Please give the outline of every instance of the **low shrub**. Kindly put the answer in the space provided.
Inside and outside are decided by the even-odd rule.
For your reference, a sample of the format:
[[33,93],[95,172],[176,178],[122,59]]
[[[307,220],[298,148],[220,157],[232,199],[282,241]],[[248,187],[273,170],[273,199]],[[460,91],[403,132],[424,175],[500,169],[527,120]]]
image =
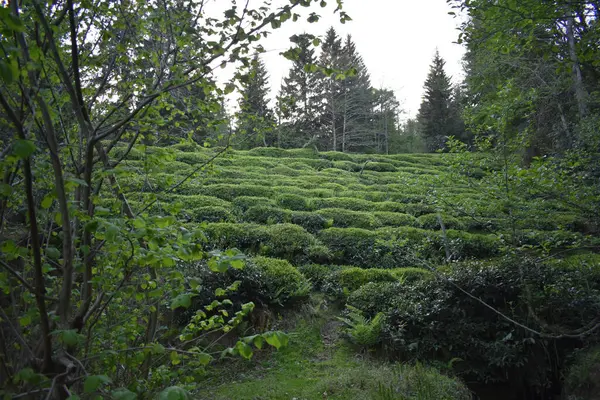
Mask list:
[[[437,213],[432,214],[427,214],[423,215],[418,218],[419,222],[424,229],[435,230],[441,229]],[[452,216],[441,214],[440,217],[442,219],[445,229],[465,230],[466,228],[464,224],[458,219]]]
[[379,202],[372,203],[373,207],[372,209],[376,211],[383,212],[390,212],[403,213],[407,212],[407,208],[408,208],[406,204],[389,201],[385,201]]
[[299,226],[292,224],[276,224],[265,228],[269,238],[263,242],[261,253],[269,256],[291,260],[301,260],[308,259],[309,256],[308,251],[315,251],[310,247],[319,244],[315,237]]
[[364,316],[362,311],[354,307],[347,305],[344,317],[339,318],[345,325],[342,331],[351,343],[362,348],[370,348],[381,342],[381,333],[384,317],[384,313],[381,312],[370,318]]
[[264,197],[245,196],[241,196],[235,198],[232,203],[234,207],[243,212],[247,211],[250,207],[259,206],[271,206],[275,207],[276,205],[272,199]]
[[450,229],[446,231],[446,239],[444,239],[442,232],[438,232],[435,241],[440,257],[444,251],[447,242],[449,252],[454,259],[475,258],[483,259],[493,257],[499,254],[502,246],[502,242],[499,237],[495,235],[479,234],[453,230]]
[[294,267],[288,261],[279,259],[263,257],[254,257],[252,261],[262,273],[263,283],[267,292],[271,303],[283,306],[307,298],[311,287],[310,282]]
[[369,211],[373,209],[373,203],[365,200],[357,199],[353,198],[337,197],[331,197],[327,198],[323,198],[313,199],[312,202],[313,208],[317,209],[332,208],[339,208],[356,211]]
[[406,212],[415,216],[418,217],[422,215],[435,213],[436,211],[435,206],[423,203],[409,203],[405,205],[405,212]]
[[347,299],[347,304],[357,308],[364,312],[367,317],[373,317],[379,312],[388,312],[390,308],[394,306],[395,300],[399,291],[403,290],[402,283],[397,281],[384,281],[382,282],[369,282],[363,285],[349,295]]
[[318,236],[321,241],[331,250],[335,261],[340,264],[348,264],[366,267],[371,267],[377,264],[380,259],[379,250],[376,245],[378,238],[377,233],[367,230],[356,228],[329,228],[320,232]]
[[276,201],[278,205],[286,209],[297,211],[305,211],[309,209],[308,203],[304,197],[300,195],[294,194],[284,194],[277,196]]
[[350,155],[346,153],[340,152],[327,151],[329,152],[324,152],[320,153],[320,156],[331,161],[352,161],[355,159]]
[[[398,358],[410,358],[446,363],[457,359],[461,361],[451,363],[454,372],[477,382],[504,382],[524,392],[534,390],[541,394],[555,376],[559,376],[567,356],[581,345],[580,341],[542,339],[528,331],[520,328],[485,305],[481,301],[514,320],[522,322],[534,330],[554,334],[573,332],[589,324],[600,311],[600,269],[578,268],[567,269],[538,261],[523,254],[498,259],[493,263],[472,262],[452,264],[446,273],[447,279],[429,279],[416,281],[396,293],[392,305],[388,307],[383,333],[385,345]],[[470,293],[473,297],[466,296],[465,292]],[[536,318],[530,318],[533,312]]]
[[252,206],[253,207],[248,208],[244,214],[244,219],[248,222],[253,222],[263,224],[276,224],[288,222],[290,219],[290,212],[287,210],[283,210],[269,206],[262,205]]
[[384,162],[376,162],[370,161],[365,163],[362,168],[365,170],[381,172],[393,172],[397,171],[397,169],[393,164]]
[[378,222],[371,213],[359,211],[353,211],[340,208],[329,208],[318,210],[317,213],[326,219],[332,221],[332,226],[342,228],[352,227],[366,229],[372,229],[376,227]]
[[323,216],[319,214],[314,212],[300,211],[296,211],[291,213],[291,222],[304,228],[309,232],[314,234],[326,228],[331,227],[332,221],[328,220]]
[[376,211],[372,213],[377,220],[380,226],[404,226],[421,227],[419,220],[415,217],[409,214],[400,213],[385,211]]
[[192,215],[192,220],[198,222],[230,222],[234,219],[232,214],[229,209],[223,207],[217,206],[207,206],[205,207],[201,207],[195,208],[189,211]]
[[391,273],[401,282],[405,284],[411,284],[417,281],[428,279],[432,279],[435,275],[431,271],[423,268],[411,267],[407,267],[403,268],[399,268],[391,270]]
[[369,282],[394,282],[399,280],[390,270],[373,268],[369,269],[365,269],[356,267],[351,267],[335,270],[326,277],[322,286],[325,292],[331,295],[338,297],[351,293]]
[[257,147],[251,149],[246,152],[249,155],[253,156],[257,156],[277,158],[282,158],[291,157],[287,150],[279,148],[273,147]]
[[209,223],[204,228],[210,248],[224,249],[235,248],[253,253],[258,252],[261,248],[262,244],[270,240],[270,234],[266,227],[257,224],[239,223]]
[[274,193],[271,187],[243,184],[217,184],[215,185],[210,185],[201,187],[202,193],[208,195],[231,201],[238,197],[242,196],[265,197],[271,197]]
[[339,161],[335,161],[333,162],[333,166],[334,168],[346,171],[353,172],[357,172],[361,170],[363,166],[351,161],[341,160]]

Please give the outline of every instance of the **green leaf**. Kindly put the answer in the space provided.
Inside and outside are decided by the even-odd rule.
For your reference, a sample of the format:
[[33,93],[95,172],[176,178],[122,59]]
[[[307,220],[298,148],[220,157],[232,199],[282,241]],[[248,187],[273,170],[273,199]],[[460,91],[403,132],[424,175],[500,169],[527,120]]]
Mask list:
[[49,247],[45,249],[45,253],[47,257],[54,260],[59,259],[61,254],[60,255],[60,251],[54,247]]
[[36,148],[32,140],[16,139],[13,145],[13,153],[18,157],[24,159],[28,157],[35,152]]
[[78,344],[79,340],[79,335],[76,330],[65,330],[57,332],[59,333],[59,340],[63,343],[68,346],[74,346]]
[[191,399],[189,395],[184,389],[174,386],[167,388],[160,392],[158,396],[158,400],[188,400]]
[[165,349],[163,345],[159,343],[156,343],[152,345],[151,350],[152,354],[156,355],[163,354],[165,353]]
[[236,344],[236,349],[243,358],[250,360],[253,354],[252,348],[247,344],[242,341],[238,341]]
[[254,337],[253,342],[254,346],[258,348],[258,349],[262,349],[265,342],[265,338],[261,335],[256,335],[256,337]]
[[137,394],[136,394],[125,388],[121,388],[111,391],[111,395],[114,400],[133,400],[137,399]]
[[268,332],[264,334],[264,337],[267,343],[277,349],[287,346],[289,340],[288,336],[284,333],[280,331],[275,331],[273,332]]
[[212,361],[213,357],[210,355],[206,353],[200,353],[198,357],[198,361],[203,365],[205,366],[207,365]]
[[181,294],[174,298],[171,303],[171,309],[174,310],[180,307],[186,308],[186,309],[190,307],[191,305],[191,300],[193,296],[193,294],[189,294],[185,293],[187,294]]
[[43,199],[41,203],[41,207],[44,209],[47,209],[51,207],[52,203],[53,203],[54,197],[52,194],[47,194]]
[[86,378],[84,382],[84,393],[90,393],[94,392],[104,384],[107,384],[111,382],[111,380],[108,376],[104,375],[91,375]]

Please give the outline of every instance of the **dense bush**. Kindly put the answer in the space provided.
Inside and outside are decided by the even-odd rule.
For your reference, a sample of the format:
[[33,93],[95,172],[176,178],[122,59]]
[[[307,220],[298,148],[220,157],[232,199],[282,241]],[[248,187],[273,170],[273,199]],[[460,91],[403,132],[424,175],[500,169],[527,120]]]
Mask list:
[[251,222],[263,224],[276,224],[281,223],[288,222],[290,218],[290,213],[288,210],[284,210],[277,208],[263,205],[251,206],[253,207],[248,208],[244,214],[244,218],[247,222]]
[[190,211],[193,220],[199,222],[229,222],[233,220],[233,216],[229,209],[223,207],[217,206],[207,206],[195,208]]
[[212,248],[223,249],[234,248],[255,253],[259,251],[262,245],[270,239],[270,235],[267,228],[258,224],[236,223],[209,223],[204,228],[209,242]]
[[[472,262],[453,265],[447,273],[447,279],[423,280],[405,286],[394,295],[395,301],[382,304],[389,306],[384,331],[386,347],[399,357],[448,362],[453,359],[461,360],[452,364],[455,372],[479,382],[508,382],[515,387],[528,387],[543,391],[559,373],[568,354],[581,345],[580,341],[543,339],[518,327],[475,299],[480,299],[509,317],[536,330],[556,334],[575,331],[588,324],[600,310],[600,269],[578,268],[567,269],[537,262],[522,255],[501,259],[495,264]],[[357,295],[358,304],[366,298]],[[468,297],[458,287],[474,296]],[[373,310],[368,303],[366,310]]]
[[322,285],[322,289],[330,295],[337,296],[341,296],[347,293],[351,293],[369,282],[393,282],[398,281],[398,277],[393,274],[391,270],[374,268],[366,269],[355,267],[351,267],[334,270],[326,277]]
[[363,166],[364,170],[374,171],[381,172],[394,172],[397,170],[395,166],[393,164],[384,162],[366,162]]
[[395,304],[398,292],[403,290],[403,284],[397,280],[391,281],[371,282],[366,283],[350,294],[347,299],[347,304],[357,308],[364,312],[366,316],[371,317],[375,316],[379,312],[387,312]]
[[372,229],[376,227],[378,222],[372,214],[368,212],[354,211],[338,208],[329,208],[318,210],[317,213],[326,219],[332,221],[332,226],[342,228],[352,227],[366,229]]
[[419,220],[415,217],[409,214],[385,211],[376,211],[372,213],[376,219],[381,226],[404,226],[421,227]]
[[304,228],[309,232],[314,234],[326,228],[331,227],[332,222],[321,215],[317,213],[313,212],[301,211],[297,211],[291,213],[291,222]]
[[202,193],[208,195],[231,201],[238,197],[243,196],[266,197],[271,197],[273,194],[273,190],[268,187],[255,185],[241,184],[217,184],[202,187]]
[[276,200],[277,204],[283,208],[292,210],[297,211],[305,211],[309,209],[308,203],[304,197],[300,195],[292,194],[283,194],[278,196],[277,196]]
[[315,251],[314,246],[319,244],[315,237],[299,226],[292,224],[278,224],[267,227],[266,231],[269,239],[264,242],[262,253],[270,256],[284,258],[290,260],[296,260],[308,258],[311,251]]
[[[437,213],[433,214],[429,214],[421,215],[418,219],[419,222],[424,229],[435,230],[441,229],[439,221],[438,214]],[[445,229],[463,230],[467,227],[458,219],[452,216],[443,214],[440,216],[443,222]]]
[[341,208],[349,210],[360,211],[371,211],[373,208],[373,203],[365,200],[357,199],[353,198],[335,197],[328,198],[321,198],[312,200],[313,208],[317,209],[330,208]]
[[241,196],[235,198],[232,203],[234,207],[238,209],[242,212],[247,211],[250,207],[259,206],[276,206],[275,202],[271,199],[266,197]]
[[377,233],[367,230],[355,228],[329,228],[320,232],[318,236],[321,241],[333,252],[333,256],[337,263],[344,264],[350,264],[365,267],[375,267],[380,259],[380,250],[377,245],[378,236]]
[[294,267],[288,261],[279,259],[263,257],[255,257],[252,261],[262,273],[263,283],[272,303],[283,305],[299,300],[304,299],[308,296],[311,286],[308,280]]

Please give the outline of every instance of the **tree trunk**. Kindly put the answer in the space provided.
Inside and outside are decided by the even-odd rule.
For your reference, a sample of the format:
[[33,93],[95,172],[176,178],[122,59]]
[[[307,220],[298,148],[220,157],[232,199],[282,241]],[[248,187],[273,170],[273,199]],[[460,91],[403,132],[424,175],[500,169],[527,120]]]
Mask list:
[[580,120],[584,118],[587,114],[587,94],[583,82],[581,70],[576,50],[576,46],[573,28],[574,24],[574,18],[570,12],[566,22],[566,32],[570,56],[572,64],[572,69],[576,102],[577,102]]

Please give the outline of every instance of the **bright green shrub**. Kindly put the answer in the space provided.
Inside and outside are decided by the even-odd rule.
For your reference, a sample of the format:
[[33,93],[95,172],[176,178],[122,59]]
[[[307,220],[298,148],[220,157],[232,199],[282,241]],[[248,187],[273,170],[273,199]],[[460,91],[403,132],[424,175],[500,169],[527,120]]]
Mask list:
[[374,217],[376,218],[380,226],[406,226],[421,227],[419,220],[415,217],[409,214],[399,213],[384,211],[377,211],[373,213]]
[[365,170],[381,172],[394,172],[397,170],[395,166],[393,164],[384,162],[368,162],[363,166],[364,170]]
[[295,268],[287,261],[279,259],[263,257],[255,257],[251,260],[259,269],[262,273],[263,283],[270,298],[271,303],[277,304],[283,306],[298,300],[307,298],[311,287],[310,282]]
[[[502,244],[498,236],[472,233],[462,231],[448,230],[446,232],[447,241],[450,252],[455,258],[489,258],[499,254]],[[442,232],[438,231],[436,239],[440,257],[445,251],[445,241]]]
[[373,203],[365,200],[351,198],[339,197],[331,197],[329,198],[322,198],[312,200],[312,205],[314,209],[335,208],[340,208],[349,210],[360,211],[369,211],[373,209]]
[[421,280],[434,278],[433,272],[423,268],[409,267],[403,268],[398,268],[391,270],[392,275],[404,284],[413,283]]
[[316,212],[328,220],[332,220],[334,227],[344,228],[353,227],[365,229],[372,229],[377,226],[377,221],[371,213],[359,211],[355,211],[339,208],[327,208],[316,211]]
[[296,148],[288,149],[287,152],[288,153],[290,157],[301,158],[315,158],[319,157],[320,154],[316,148],[313,148],[308,147],[304,148]]
[[336,262],[342,264],[348,264],[367,267],[375,266],[380,259],[377,249],[376,243],[378,239],[377,233],[367,230],[355,228],[329,228],[320,232],[318,237],[332,252]]
[[394,306],[395,300],[399,291],[403,290],[403,283],[396,281],[385,281],[381,282],[369,282],[363,285],[349,295],[347,299],[347,304],[363,311],[367,317],[373,317],[379,312],[387,312],[390,308]]
[[405,205],[405,212],[406,212],[415,216],[418,217],[422,215],[435,213],[436,211],[435,206],[423,203],[410,203]]
[[184,209],[197,209],[203,207],[220,207],[228,209],[232,208],[231,207],[231,203],[225,200],[215,197],[206,196],[202,195],[174,195],[170,194],[168,195],[164,195],[162,200],[167,203],[173,204],[174,203],[181,203]]
[[393,282],[399,280],[390,270],[370,268],[371,269],[366,269],[355,267],[340,269],[330,274],[326,279],[326,289],[329,294],[339,295],[347,291],[352,292],[369,282]]
[[314,234],[325,228],[331,227],[332,222],[328,220],[320,214],[314,212],[302,211],[295,211],[291,213],[291,221],[293,224],[301,226],[309,232]]
[[194,142],[181,142],[183,143],[179,143],[172,145],[171,144],[171,148],[175,149],[181,152],[193,152],[202,151],[205,149],[202,147]]
[[309,233],[301,227],[293,224],[278,224],[265,227],[268,234],[268,240],[265,240],[261,253],[273,257],[284,258],[290,260],[299,260],[308,258],[308,252],[310,247],[319,243],[314,236]]
[[[437,213],[433,214],[429,214],[421,215],[418,219],[419,222],[424,229],[435,230],[441,229],[438,218],[438,214]],[[466,228],[464,224],[458,219],[452,216],[446,215],[441,215],[442,220],[446,229],[465,230]]]
[[276,197],[276,201],[278,205],[286,209],[297,211],[305,211],[309,209],[308,204],[305,198],[301,195],[293,194],[287,193],[289,194],[282,194]]
[[358,164],[351,161],[334,161],[333,163],[333,167],[337,169],[338,169],[351,172],[357,172],[361,170],[362,166]]
[[310,245],[306,251],[306,253],[308,260],[314,263],[318,263],[323,264],[332,262],[333,258],[333,254],[331,253],[330,249],[323,245],[317,242],[317,243]]
[[282,158],[291,157],[288,151],[284,149],[273,147],[257,147],[251,149],[246,152],[249,155],[254,156],[258,156],[278,158]]
[[207,162],[210,158],[210,154],[205,153],[193,152],[176,152],[176,160],[196,167],[201,165]]
[[257,224],[237,223],[209,223],[204,228],[210,247],[220,249],[236,248],[241,250],[255,253],[259,251],[263,243],[267,242],[270,238],[270,234],[266,227]]
[[223,207],[217,206],[207,206],[203,207],[195,208],[189,211],[192,215],[192,220],[198,222],[229,222],[233,220],[233,216],[229,209]]
[[350,155],[346,153],[340,152],[327,151],[329,152],[322,152],[321,151],[320,156],[331,161],[352,161],[355,159]]
[[298,268],[301,273],[312,283],[314,290],[321,290],[323,285],[330,274],[334,271],[342,267],[339,266],[331,265],[316,264],[313,263],[309,264],[304,264]]
[[217,184],[202,187],[202,193],[208,195],[231,201],[238,197],[242,196],[265,197],[270,197],[273,195],[274,191],[269,187],[255,185],[239,184]]
[[276,205],[274,200],[265,197],[245,196],[241,196],[235,198],[232,202],[233,206],[242,212],[247,211],[250,207],[259,206],[270,206],[275,207]]
[[288,166],[280,164],[278,164],[274,166],[268,171],[270,174],[278,175],[291,176],[300,176],[301,172],[297,170],[293,169]]
[[373,202],[373,210],[377,211],[386,212],[406,213],[407,206],[406,204],[389,201],[385,201],[381,202]]
[[290,216],[290,212],[287,210],[283,210],[281,209],[263,205],[251,206],[253,207],[248,208],[244,214],[244,221],[251,222],[263,224],[277,224],[282,223],[289,222]]

